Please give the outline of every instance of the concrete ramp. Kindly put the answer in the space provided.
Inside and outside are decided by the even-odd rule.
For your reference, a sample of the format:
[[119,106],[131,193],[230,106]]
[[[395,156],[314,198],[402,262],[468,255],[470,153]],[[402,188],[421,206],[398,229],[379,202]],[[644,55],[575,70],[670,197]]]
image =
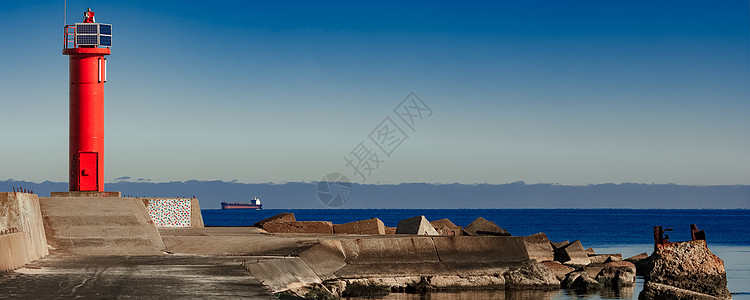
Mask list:
[[89,255],[145,255],[162,254],[165,246],[157,229],[150,217],[142,200],[134,198],[110,197],[43,197],[39,199],[48,243],[59,251],[67,253]]

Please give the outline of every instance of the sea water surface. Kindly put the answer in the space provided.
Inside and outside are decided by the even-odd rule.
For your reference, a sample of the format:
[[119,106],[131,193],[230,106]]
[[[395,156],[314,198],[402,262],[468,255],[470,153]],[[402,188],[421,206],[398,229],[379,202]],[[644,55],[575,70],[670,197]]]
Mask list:
[[[351,222],[375,217],[380,219],[388,226],[396,227],[399,220],[423,214],[429,221],[447,218],[457,225],[466,226],[479,216],[494,222],[516,236],[529,235],[544,231],[549,239],[556,242],[580,240],[585,248],[592,247],[598,253],[621,253],[625,258],[645,252],[649,254],[653,251],[653,226],[662,226],[675,229],[669,233],[671,241],[690,240],[689,224],[697,224],[699,229],[705,230],[708,244],[711,251],[725,261],[729,289],[734,299],[750,299],[750,210],[698,210],[616,209],[270,209],[258,211],[252,210],[230,210],[211,209],[202,210],[205,226],[250,226],[257,221],[284,212],[292,212],[299,221],[330,221],[336,224]],[[394,293],[382,299],[636,299],[642,287],[643,279],[638,277],[635,288],[622,290],[618,293],[610,291],[581,295],[561,290],[548,292],[536,291],[471,291],[456,293],[433,293],[429,295],[417,295]]]

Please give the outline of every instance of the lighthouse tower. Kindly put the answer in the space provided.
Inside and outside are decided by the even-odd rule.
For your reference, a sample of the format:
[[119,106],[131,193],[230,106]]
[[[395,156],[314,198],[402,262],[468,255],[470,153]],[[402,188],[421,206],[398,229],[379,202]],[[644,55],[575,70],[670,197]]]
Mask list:
[[64,26],[64,45],[62,53],[69,56],[69,191],[104,191],[104,146],[103,142],[104,124],[104,84],[107,80],[106,71],[106,55],[110,55],[112,32],[111,24],[95,23],[94,12],[89,9],[84,13],[83,22]]

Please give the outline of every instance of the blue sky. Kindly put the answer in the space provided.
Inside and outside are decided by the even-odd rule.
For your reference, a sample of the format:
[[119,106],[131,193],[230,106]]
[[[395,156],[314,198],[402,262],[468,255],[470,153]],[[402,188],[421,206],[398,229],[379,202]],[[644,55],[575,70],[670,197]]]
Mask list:
[[[108,182],[123,177],[165,181],[198,179],[249,182],[315,181],[332,172],[340,172],[355,181],[362,181],[344,161],[360,142],[378,152],[367,136],[388,116],[398,121],[393,109],[413,91],[433,110],[389,157],[380,153],[381,164],[367,176],[365,183],[431,182],[436,183],[505,183],[510,182],[580,184],[619,182],[696,184],[750,184],[750,22],[748,1],[477,1],[470,4],[453,2],[249,1],[70,1],[67,23],[77,22],[87,6],[96,12],[98,22],[113,24],[113,44],[105,93],[105,174]],[[3,1],[0,15],[7,25],[0,52],[0,179],[67,181],[67,57],[62,55],[63,1]]]

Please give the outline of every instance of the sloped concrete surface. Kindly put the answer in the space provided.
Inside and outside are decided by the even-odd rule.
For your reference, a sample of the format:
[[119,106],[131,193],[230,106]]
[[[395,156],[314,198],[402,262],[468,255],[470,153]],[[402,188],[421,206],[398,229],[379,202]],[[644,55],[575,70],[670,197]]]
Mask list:
[[84,197],[41,197],[40,202],[48,243],[60,252],[87,255],[149,255],[162,254],[165,246],[157,229],[153,223],[144,204],[140,199],[111,197],[100,198]]
[[165,256],[66,256],[54,255],[11,273],[0,277],[0,298],[47,299],[66,299],[73,298],[96,299],[269,299],[276,299],[258,280],[252,277],[242,266],[242,262],[253,259],[247,257]]

